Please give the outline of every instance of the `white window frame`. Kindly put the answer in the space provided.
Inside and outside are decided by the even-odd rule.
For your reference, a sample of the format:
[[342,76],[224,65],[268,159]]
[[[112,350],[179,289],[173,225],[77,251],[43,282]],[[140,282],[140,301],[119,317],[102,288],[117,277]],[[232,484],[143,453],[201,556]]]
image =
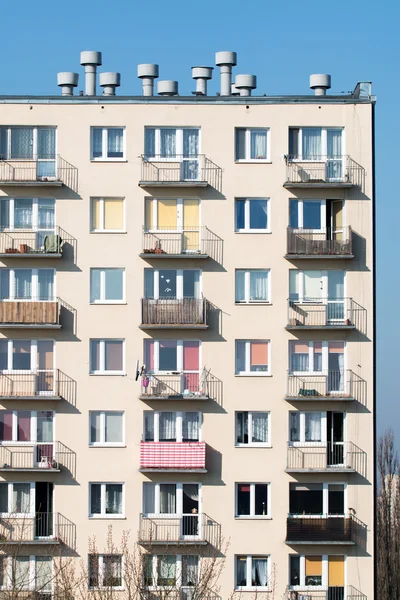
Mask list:
[[154,591],[166,589],[170,589],[167,586],[158,586],[158,565],[160,557],[169,556],[174,556],[176,560],[175,562],[176,582],[174,589],[185,590],[189,592],[194,588],[191,586],[183,586],[183,556],[196,556],[198,560],[197,565],[198,574],[200,574],[200,556],[195,554],[186,555],[178,554],[170,554],[172,555],[164,554],[159,555],[155,554],[150,554],[151,559],[152,581],[152,585],[145,587],[150,591]]
[[[160,415],[165,412],[171,413],[172,412],[175,416],[175,421],[176,443],[183,443],[183,427],[184,417],[186,413],[192,412],[198,414],[199,422],[199,438],[198,442],[202,442],[202,412],[194,410],[192,411],[144,411],[143,416],[143,441],[145,441],[145,419],[147,414],[153,414],[153,428],[154,442],[167,443],[169,442],[160,442],[159,437],[160,430],[159,426],[160,420]],[[187,443],[198,443],[196,442],[184,442]]]
[[[91,586],[90,583],[90,553],[88,559],[88,566],[89,564],[88,573],[88,589],[98,590],[102,589],[123,590],[125,589],[124,580],[124,559],[123,555],[116,553],[104,553],[100,554],[97,554],[98,560],[98,575],[99,586]],[[103,585],[104,569],[104,556],[111,556],[120,558],[121,579],[121,586],[113,586],[111,587]]]
[[[329,482],[318,483],[318,485],[321,485],[322,497],[322,502],[323,506],[322,515],[310,514],[306,513],[300,514],[295,514],[289,513],[290,518],[298,518],[300,519],[308,516],[314,519],[321,518],[340,518],[348,514],[347,482],[342,481],[336,481],[327,483]],[[344,513],[341,515],[329,515],[329,485],[344,485],[343,495],[344,493]]]
[[[299,585],[287,586],[292,590],[296,590],[308,592],[326,590],[328,589],[328,577],[329,555],[325,554],[318,554],[308,553],[306,554],[292,554],[288,556],[298,556],[300,559],[300,566],[299,577],[300,581]],[[320,586],[305,586],[305,559],[306,557],[315,556],[320,557],[322,562],[322,581]],[[347,554],[342,554],[340,555],[344,560],[344,586],[346,589],[347,583]],[[289,582],[290,580],[290,557],[289,559]]]
[[[119,338],[90,338],[89,343],[89,361],[90,375],[99,375],[103,376],[110,375],[126,375],[125,352],[125,339]],[[116,370],[105,370],[105,342],[109,341],[114,342],[122,342],[122,370],[114,371]],[[91,354],[92,350],[92,341],[100,342],[99,361],[99,365],[100,369],[96,370],[91,370],[92,358]]]
[[[271,304],[271,269],[267,268],[259,268],[241,269],[235,269],[235,305],[248,305]],[[263,272],[267,274],[267,299],[258,301],[250,299],[250,274],[255,271],[258,272]],[[237,279],[237,274],[240,272],[244,272],[245,276],[245,300],[241,301],[236,301]]]
[[[235,580],[235,591],[271,591],[271,586],[270,584],[271,580],[271,559],[270,555],[266,554],[262,555],[257,555],[235,554],[234,574]],[[252,586],[252,559],[267,559],[267,573],[268,581],[269,585],[265,586]],[[247,586],[237,586],[237,564],[238,558],[243,558],[241,557],[246,557],[246,574]]]
[[[175,372],[184,373],[199,373],[199,375],[201,371],[202,357],[202,342],[199,340],[172,340],[159,339],[155,340],[151,340],[154,342],[154,358],[153,356],[154,368],[152,373],[156,374],[170,374]],[[171,371],[159,371],[159,344],[164,341],[175,341],[177,350],[177,368]],[[199,370],[183,370],[183,346],[184,342],[198,342],[199,346]]]
[[[327,412],[325,411],[313,410],[315,411],[296,411],[292,410],[294,411],[289,411],[289,430],[288,435],[289,445],[294,447],[299,446],[303,447],[306,446],[326,446],[327,442]],[[306,441],[305,436],[306,413],[319,413],[321,417],[321,441]],[[291,432],[290,421],[292,412],[300,415],[300,441],[291,441]]]
[[[0,446],[7,446],[15,444],[20,445],[25,445],[29,446],[34,443],[43,444],[50,444],[55,442],[55,425],[56,419],[55,420],[56,412],[51,410],[36,411],[38,410],[30,411],[26,411],[22,409],[18,410],[6,411],[8,412],[12,412],[12,440],[8,440],[0,441]],[[50,442],[37,442],[37,418],[38,412],[48,412],[52,413],[53,425],[53,440]],[[31,427],[30,436],[30,440],[26,442],[22,442],[17,440],[18,434],[18,412],[30,412],[30,421]]]
[[[126,304],[126,271],[124,267],[91,267],[90,270],[90,304]],[[106,284],[106,271],[122,271],[122,298],[118,300],[114,299],[109,300],[105,298]],[[95,270],[100,272],[100,300],[92,300],[92,274]]]
[[53,231],[57,230],[55,225],[53,229],[39,228],[38,218],[39,214],[39,202],[41,199],[52,200],[54,204],[54,221],[56,224],[56,200],[53,198],[40,198],[36,197],[22,198],[32,200],[32,227],[29,229],[25,228],[19,228],[15,229],[15,200],[21,199],[21,197],[12,197],[4,196],[1,201],[8,200],[9,202],[9,227],[4,227],[0,222],[0,231],[11,231],[20,232],[27,231],[31,232],[46,231]]
[[[255,163],[257,164],[262,163],[271,163],[270,143],[271,133],[269,127],[235,127],[235,163]],[[267,155],[265,159],[263,158],[261,159],[251,158],[251,131],[262,131],[266,132],[266,139]],[[239,130],[245,130],[245,159],[238,159],[236,152],[236,141]]]
[[339,272],[343,273],[344,281],[344,289],[343,298],[347,298],[346,283],[347,270],[343,269],[322,270],[316,269],[302,269],[304,270],[289,269],[289,298],[291,293],[290,285],[291,281],[290,274],[294,273],[298,282],[298,293],[299,299],[290,301],[295,303],[302,304],[310,301],[305,299],[305,273],[311,272],[320,273],[321,287],[321,295],[317,298],[312,298],[311,301],[314,304],[317,299],[322,303],[330,298],[328,294],[329,278],[329,274],[333,272]]
[[[20,268],[1,268],[2,271],[8,271],[9,275],[9,298],[1,299],[0,302],[8,302],[12,301],[23,302],[31,302],[39,300],[42,302],[53,302],[57,299],[56,286],[56,269],[48,268],[30,268],[26,269]],[[31,273],[31,290],[32,288],[31,298],[16,298],[16,272],[20,271],[23,270],[29,270]],[[39,299],[38,288],[39,271],[53,271],[53,297],[47,300]]]
[[[235,519],[246,520],[252,519],[255,520],[271,519],[271,486],[270,482],[235,482]],[[267,485],[267,512],[265,515],[261,515],[255,514],[255,485]],[[238,515],[238,503],[239,485],[250,485],[250,515]]]
[[343,340],[336,340],[322,341],[322,367],[321,371],[314,371],[314,341],[308,340],[292,340],[295,341],[300,341],[305,344],[308,343],[309,349],[309,367],[308,371],[291,371],[292,357],[292,345],[289,341],[289,375],[314,375],[323,377],[328,372],[329,348],[329,343],[336,342],[343,343],[344,351],[344,361],[343,372],[346,373],[347,367],[347,345],[346,341],[342,339]]
[[58,131],[57,127],[50,126],[44,125],[38,125],[34,126],[30,125],[15,126],[9,125],[2,125],[0,127],[2,131],[0,133],[6,132],[6,136],[7,156],[6,160],[13,160],[11,157],[11,134],[12,130],[23,129],[32,129],[32,159],[24,159],[27,161],[34,161],[38,160],[38,130],[55,130],[55,153],[54,160],[57,161],[58,135]]
[[[198,131],[198,146],[199,150],[197,156],[201,155],[201,128],[197,126],[174,126],[145,126],[144,136],[144,145],[146,138],[146,130],[155,130],[155,142],[154,146],[155,152],[154,156],[146,156],[147,159],[155,159],[159,162],[167,161],[177,162],[177,157],[183,157],[184,152],[183,149],[183,132],[185,129],[196,130]],[[161,129],[173,129],[176,133],[176,149],[175,156],[167,157],[161,157]]]
[[[0,512],[0,517],[4,518],[13,517],[17,520],[25,518],[34,518],[36,513],[35,506],[36,491],[35,486],[35,482],[21,481],[15,481],[11,482],[4,481],[0,482],[8,486],[8,508],[7,512]],[[30,486],[30,493],[29,512],[25,513],[18,513],[13,510],[13,489],[15,484],[26,484]]]
[[[125,519],[125,483],[120,481],[104,482],[89,482],[89,502],[88,513],[89,519]],[[106,485],[121,485],[122,489],[122,513],[106,513]],[[92,485],[101,485],[101,496],[100,494],[101,502],[101,513],[91,513],[91,507]]]
[[[90,233],[126,233],[126,204],[125,197],[103,196],[105,197],[93,196],[90,199]],[[104,225],[105,219],[105,212],[104,208],[106,200],[117,201],[121,201],[123,208],[122,212],[123,214],[123,225],[122,229],[105,229]],[[100,202],[100,228],[96,229],[92,229],[93,213],[93,205],[95,200]]]
[[[194,271],[199,273],[199,295],[195,299],[202,299],[202,269],[167,269],[176,272],[176,298],[171,297],[170,299],[183,299],[183,282],[184,272],[190,271]],[[154,300],[159,300],[159,277],[160,271],[168,270],[164,269],[155,268],[157,269],[146,268],[144,275],[144,288],[146,284],[146,272],[153,272],[153,280]],[[168,299],[167,297],[162,299]],[[145,294],[142,295],[145,297]]]
[[54,589],[54,563],[53,558],[45,555],[43,556],[39,556],[28,554],[25,555],[21,554],[20,556],[4,555],[2,557],[4,568],[3,576],[8,585],[1,585],[0,590],[12,590],[13,588],[12,581],[13,583],[13,562],[19,558],[29,558],[29,577],[28,586],[23,588],[18,588],[22,591],[28,591],[37,589],[36,576],[36,560],[47,559],[51,560],[52,573],[48,582],[49,589],[42,589],[40,593],[49,597],[49,600]]
[[[125,411],[120,411],[116,410],[98,411],[92,410],[94,411],[89,411],[89,447],[125,447]],[[106,415],[109,413],[116,413],[121,416],[122,438],[122,442],[105,442],[105,433]],[[98,413],[100,416],[100,442],[91,442],[91,419],[92,415]]]
[[310,159],[303,159],[303,129],[316,129],[321,130],[321,161],[316,160],[311,162],[326,162],[322,157],[326,158],[328,154],[327,149],[327,131],[336,130],[342,132],[342,157],[346,156],[345,135],[345,126],[306,126],[302,126],[292,126],[288,129],[298,129],[299,133],[298,142],[299,140],[298,153],[298,158],[293,158],[291,162],[310,162]]
[[[267,339],[253,339],[249,340],[239,339],[235,339],[235,376],[240,377],[242,376],[259,377],[271,376],[271,341]],[[267,343],[268,347],[268,369],[264,371],[250,371],[251,349],[251,342],[262,342]],[[237,358],[238,342],[245,342],[245,371],[237,371]]]
[[[235,412],[235,447],[245,448],[248,447],[272,447],[271,436],[271,412],[267,410],[263,411],[255,411],[239,410]],[[259,414],[257,413],[267,414],[268,430],[268,440],[266,443],[262,442],[252,442],[253,432],[252,419],[253,421],[253,414]],[[237,426],[236,415],[239,413],[248,413],[248,443],[237,443]]]
[[298,226],[293,229],[304,229],[304,202],[320,202],[320,215],[321,227],[318,229],[311,229],[313,230],[306,229],[306,231],[319,232],[326,230],[325,222],[326,223],[326,199],[311,198],[311,199],[306,198],[302,199],[298,198],[290,198],[290,201],[296,201],[298,208]]
[[[269,197],[235,197],[235,225],[234,229],[235,233],[255,234],[259,233],[263,233],[263,234],[271,232],[270,209],[271,204]],[[265,229],[255,228],[250,228],[250,203],[255,200],[262,200],[266,201],[267,209],[267,226]],[[238,201],[245,201],[245,219],[244,228],[237,228],[237,211]]]
[[[114,126],[91,126],[90,131],[90,160],[93,162],[126,162],[126,126]],[[123,157],[107,157],[108,149],[108,131],[112,129],[122,129],[123,133]],[[93,157],[93,146],[94,130],[102,130],[102,157]]]
[[[33,373],[37,371],[38,345],[38,341],[52,342],[53,346],[53,366],[51,369],[47,369],[39,370],[44,372],[49,370],[55,371],[56,353],[56,341],[47,339],[33,340],[28,340],[23,338],[21,339],[7,339],[8,352],[7,359],[8,364],[6,369],[0,372],[5,374],[20,373],[21,371],[24,373]],[[14,342],[23,342],[30,342],[31,348],[30,350],[31,362],[30,368],[25,370],[17,369],[12,369],[13,359],[13,346]],[[43,395],[47,395],[44,392]]]
[[[183,486],[188,484],[198,486],[198,497],[199,495],[198,503],[199,507],[198,510],[199,520],[202,512],[202,485],[200,482],[192,481],[179,482],[173,481],[157,482],[153,482],[143,482],[142,493],[142,510],[143,514],[146,518],[151,517],[161,517],[165,518],[177,516],[181,517],[183,514]],[[176,513],[160,513],[160,485],[167,484],[176,485]],[[144,503],[145,499],[144,490],[144,485],[149,485],[153,486],[154,492],[154,501],[155,513],[146,513]]]

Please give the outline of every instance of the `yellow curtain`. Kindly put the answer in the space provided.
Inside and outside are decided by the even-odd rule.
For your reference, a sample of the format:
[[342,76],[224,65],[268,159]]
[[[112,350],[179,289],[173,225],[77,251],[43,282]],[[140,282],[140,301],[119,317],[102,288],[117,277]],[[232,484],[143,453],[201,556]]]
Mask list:
[[305,556],[305,576],[322,576],[322,556]]
[[98,230],[100,227],[100,199],[96,198],[92,198],[92,215],[91,226],[92,230]]
[[104,228],[110,230],[123,230],[123,199],[104,199]]
[[328,585],[333,587],[334,586],[344,587],[344,556],[328,556]]
[[190,251],[194,252],[200,249],[199,214],[199,201],[195,199],[186,199],[183,203],[183,225],[185,230],[183,242],[185,251]]
[[[343,205],[342,201],[332,201],[332,214],[333,228],[337,230],[338,229],[342,229],[343,225]],[[343,239],[343,233],[339,231],[335,235],[335,239],[339,240]]]
[[153,199],[151,198],[145,198],[145,229],[148,230],[152,229],[153,225],[153,220],[152,216],[153,212]]
[[162,200],[158,200],[158,227],[162,229],[176,229],[177,225],[177,200],[168,200],[164,199]]

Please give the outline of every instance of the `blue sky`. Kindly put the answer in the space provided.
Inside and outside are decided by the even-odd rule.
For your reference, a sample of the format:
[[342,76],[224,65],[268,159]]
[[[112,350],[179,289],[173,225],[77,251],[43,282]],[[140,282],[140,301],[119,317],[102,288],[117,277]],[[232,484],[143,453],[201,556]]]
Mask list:
[[[190,68],[195,65],[214,66],[215,51],[234,50],[238,53],[237,73],[255,73],[258,79],[257,93],[278,94],[307,93],[310,73],[331,73],[333,94],[353,90],[357,81],[373,81],[373,91],[378,97],[376,128],[377,177],[378,361],[378,428],[393,427],[400,441],[400,405],[397,385],[399,343],[400,324],[397,320],[397,296],[400,292],[399,275],[395,267],[399,245],[400,201],[397,188],[389,189],[400,169],[399,157],[394,154],[394,140],[400,136],[399,102],[400,94],[398,24],[400,11],[396,2],[367,2],[359,0],[337,0],[333,3],[316,0],[291,0],[272,2],[265,0],[218,2],[207,0],[192,2],[185,0],[138,2],[134,0],[70,0],[66,2],[21,0],[4,4],[2,10],[2,50],[0,94],[58,94],[55,75],[59,71],[76,71],[80,73],[80,88],[83,88],[83,71],[79,64],[79,52],[86,49],[103,51],[103,71],[119,71],[122,75],[121,94],[140,94],[140,82],[136,76],[137,63],[154,62],[160,64],[160,79],[178,79],[181,94],[189,94],[194,88]],[[218,74],[215,70],[209,93],[217,90]],[[390,288],[390,294],[383,291]]]

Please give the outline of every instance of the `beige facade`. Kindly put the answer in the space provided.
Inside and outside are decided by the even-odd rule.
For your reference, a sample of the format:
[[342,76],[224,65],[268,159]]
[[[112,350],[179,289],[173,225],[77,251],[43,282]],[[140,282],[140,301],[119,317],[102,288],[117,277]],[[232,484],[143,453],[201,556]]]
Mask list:
[[[19,226],[15,254],[2,252],[0,267],[14,271],[8,282],[21,279],[23,303],[33,290],[33,275],[14,274],[17,269],[56,269],[52,295],[62,299],[59,330],[54,305],[40,322],[33,316],[5,316],[0,335],[5,340],[38,340],[34,345],[1,346],[3,411],[39,411],[30,419],[31,430],[37,428],[40,411],[54,411],[54,431],[40,429],[76,454],[76,471],[68,452],[60,453],[61,468],[58,473],[54,449],[39,448],[40,456],[26,458],[30,467],[6,470],[11,454],[3,456],[2,482],[54,482],[53,506],[37,503],[30,510],[58,513],[76,525],[76,555],[86,560],[88,536],[96,535],[100,547],[106,540],[107,526],[112,524],[116,538],[127,528],[136,538],[141,513],[145,512],[143,483],[201,484],[200,492],[188,493],[191,500],[199,495],[198,514],[217,523],[230,544],[221,581],[221,597],[226,598],[239,583],[237,556],[268,557],[268,571],[275,565],[278,597],[289,587],[301,598],[314,598],[312,589],[345,588],[329,598],[373,598],[373,385],[373,99],[365,96],[279,98],[142,98],[94,97],[11,99],[2,100],[0,124],[3,136],[6,128],[56,127],[56,154],[76,168],[78,183],[57,186],[52,174],[43,181],[21,173],[7,154],[14,176],[2,165],[1,199],[55,199],[55,226],[62,228],[63,257],[30,252],[30,204],[14,210],[14,229],[2,211],[2,246],[7,249]],[[141,155],[145,153],[145,128],[200,128],[199,151],[216,165],[223,184],[199,185],[196,176],[168,175],[163,183],[143,180]],[[141,300],[145,294],[145,268],[158,270],[156,287],[175,270],[199,269],[194,286],[213,307],[208,309],[209,328],[193,325],[193,317],[180,329],[181,316],[168,328],[168,299],[153,320],[165,319],[164,326],[141,327]],[[206,459],[201,470],[202,450],[180,449],[181,468],[169,473],[162,445],[151,459],[156,467],[150,472],[140,472],[141,441],[144,435],[144,411],[199,411]],[[166,365],[163,381],[184,378],[183,390],[197,385],[206,396],[203,367],[222,382],[217,400],[183,391],[181,399],[151,399],[157,376],[157,361]],[[90,446],[89,411],[123,411],[123,441]],[[91,269],[124,268],[124,293],[120,300],[91,304]],[[91,516],[89,483],[123,483],[123,514]],[[197,226],[205,227],[220,239],[201,251],[170,257],[167,239],[175,241],[174,214],[186,210],[189,230],[186,242],[172,242],[175,249],[198,245]],[[124,128],[123,157],[91,160],[95,128]],[[90,231],[104,209],[95,199],[123,199],[123,231]],[[234,160],[237,128],[269,130],[267,160],[256,157],[264,148],[261,136],[247,143],[254,160]],[[236,515],[247,511],[248,493],[254,514],[255,488],[245,485],[238,503],[235,484],[269,484],[266,514]],[[143,250],[156,248],[155,240],[144,239],[145,204],[153,197],[151,227],[164,252],[143,254]],[[254,438],[266,441],[248,445],[249,417],[241,439],[238,413],[268,413],[268,437],[264,416],[253,415]],[[302,137],[302,157],[288,158],[289,127]],[[321,150],[328,130],[341,131],[341,150]],[[159,358],[160,344],[151,344],[146,364],[145,340],[182,340]],[[297,255],[287,254],[287,226],[303,244]],[[119,347],[94,344],[89,340],[124,340],[122,375],[119,371]],[[54,399],[57,375],[48,374],[54,366],[64,374],[60,401]],[[109,364],[115,373],[91,373],[90,348],[100,367]],[[16,453],[17,432],[4,434],[2,446]],[[119,230],[119,208],[114,204],[104,218]],[[347,175],[347,155],[358,165],[357,182]],[[268,270],[268,285],[263,276],[236,275],[237,270]],[[309,156],[325,176],[307,176]],[[136,361],[148,376],[141,400],[142,374],[136,382]],[[91,493],[100,493],[102,509],[112,496],[104,486]],[[22,391],[16,391],[15,366],[25,379]],[[337,249],[345,240],[351,227],[352,251]],[[262,223],[266,205],[268,229],[251,230],[255,222]],[[243,281],[244,301],[254,295],[257,302],[235,302]],[[269,199],[254,207],[235,199]],[[10,289],[2,294],[3,302],[17,302]],[[42,340],[55,340],[53,359],[48,345],[39,345]],[[240,341],[269,341],[268,346],[236,343]],[[255,588],[247,571],[243,590]],[[290,200],[306,201],[291,207],[292,223],[288,222]],[[200,341],[198,364],[196,345],[184,341]],[[39,368],[35,383],[28,373]],[[177,208],[163,200],[181,200]],[[164,422],[164,438],[173,437]],[[175,428],[185,428],[181,414]],[[200,255],[215,252],[216,261]],[[45,450],[55,462],[46,465]],[[294,185],[286,185],[295,168]],[[345,271],[335,279],[329,271]],[[343,201],[339,208],[333,208],[333,200]],[[264,577],[262,563],[256,576]],[[40,291],[32,301],[41,302]],[[190,473],[190,459],[197,465]],[[301,556],[297,564],[290,556]]]

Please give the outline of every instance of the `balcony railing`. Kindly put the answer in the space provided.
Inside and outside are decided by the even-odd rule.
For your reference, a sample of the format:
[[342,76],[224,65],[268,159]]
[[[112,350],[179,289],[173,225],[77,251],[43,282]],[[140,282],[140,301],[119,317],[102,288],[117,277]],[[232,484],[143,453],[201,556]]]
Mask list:
[[202,154],[192,156],[176,155],[173,157],[168,157],[157,155],[153,157],[148,157],[142,154],[142,165],[140,186],[161,186],[165,187],[182,186],[196,186],[203,187],[210,186],[220,192],[222,188],[222,168],[217,165]]
[[76,401],[76,383],[73,379],[58,369],[49,369],[47,370],[4,372],[0,373],[0,399],[5,400],[29,400],[33,399],[48,400],[56,400],[63,399],[74,405]]
[[206,472],[206,446],[205,442],[149,442],[143,441],[140,446],[140,471],[146,471],[197,472]]
[[69,448],[62,443],[57,441],[53,442],[11,442],[3,441],[0,447],[0,471],[23,471],[40,470],[40,472],[49,471],[58,471],[65,469],[75,476],[75,472],[76,454]]
[[307,300],[300,301],[294,300],[288,300],[288,329],[323,329],[327,328],[338,329],[356,329],[366,335],[367,315],[367,310],[351,298],[307,298]]
[[291,228],[290,226],[287,230],[287,256],[306,258],[336,258],[340,257],[349,258],[353,258],[352,249],[352,232],[351,227],[345,227],[334,229],[330,228],[318,229]]
[[344,471],[355,472],[366,478],[367,471],[367,454],[352,442],[293,442],[288,444],[287,469],[288,472],[342,472]]
[[47,258],[60,258],[65,252],[66,247],[70,247],[75,255],[76,251],[76,239],[59,227],[55,227],[53,230],[41,231],[28,230],[20,229],[12,231],[4,228],[0,233],[0,256],[4,255],[17,258],[36,258],[40,257]]
[[221,535],[221,525],[203,513],[197,514],[190,513],[176,516],[160,515],[147,517],[142,514],[140,515],[139,536],[139,543],[143,545],[155,545],[183,544],[200,545],[209,544],[215,547],[219,547]]
[[64,159],[59,155],[52,155],[28,158],[6,158],[0,155],[0,185],[36,184],[51,186],[64,185],[76,192],[78,188],[78,169]]
[[355,400],[366,406],[367,401],[367,382],[351,370],[335,371],[324,371],[294,375],[289,372],[288,377],[288,386],[286,399],[293,400],[293,399],[310,401],[327,400]]
[[364,189],[365,170],[348,155],[326,156],[312,156],[303,159],[296,156],[288,155],[285,157],[286,163],[286,180],[284,184],[285,187],[349,187],[356,186]]
[[215,400],[218,404],[222,404],[222,381],[217,378],[206,369],[199,373],[193,373],[177,372],[166,375],[160,374],[154,375],[146,374],[142,377],[141,386],[141,394],[140,398],[143,400]]
[[203,329],[208,327],[207,318],[207,302],[205,298],[198,299],[194,298],[173,299],[175,298],[151,299],[143,298],[141,301],[141,326],[144,328],[148,327],[153,328],[161,327],[188,328],[199,328]]
[[76,544],[76,525],[59,513],[38,512],[33,515],[19,515],[17,512],[9,516],[0,518],[0,545],[17,544],[63,544],[71,548],[75,548]]
[[312,587],[318,585],[314,582],[303,589],[299,586],[296,586],[296,589],[287,589],[286,600],[367,600],[367,597],[353,586],[326,586],[325,589],[321,589],[322,586],[318,586],[318,589],[313,590]]
[[191,227],[185,226],[183,227],[158,227],[157,230],[151,231],[144,229],[143,236],[143,250],[142,257],[155,258],[184,258],[189,259],[204,258],[210,258],[218,263],[222,264],[223,240],[204,226],[195,226]]
[[295,544],[320,543],[328,544],[335,543],[364,545],[366,534],[366,525],[352,514],[344,516],[329,515],[307,516],[296,516],[290,515],[287,520],[287,525],[286,542]]

